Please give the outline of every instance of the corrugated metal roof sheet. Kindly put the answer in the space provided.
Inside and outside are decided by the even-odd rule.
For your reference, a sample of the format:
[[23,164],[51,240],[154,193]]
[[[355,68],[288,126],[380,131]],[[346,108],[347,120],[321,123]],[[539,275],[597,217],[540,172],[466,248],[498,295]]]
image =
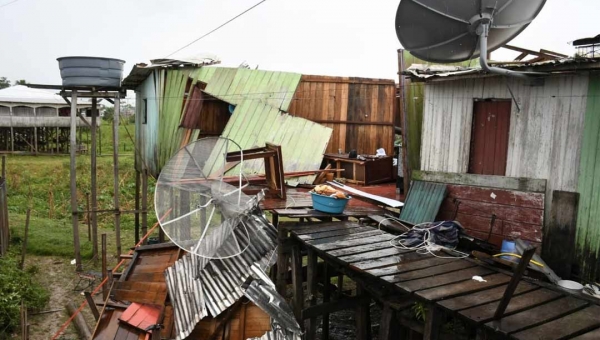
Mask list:
[[[252,241],[241,255],[225,259],[209,259],[187,254],[165,271],[165,275],[170,298],[174,308],[177,339],[183,339],[191,333],[198,322],[209,313],[213,316],[217,316],[243,296],[242,284],[251,276],[251,266],[257,262],[261,263],[268,262],[274,256],[277,234],[276,228],[261,216],[251,214],[245,223]],[[240,228],[235,228],[236,237],[245,239],[246,237]],[[228,241],[221,248],[229,247]],[[215,257],[219,257],[218,251]]]
[[[320,169],[323,154],[332,134],[332,129],[299,117],[295,117],[285,112],[288,109],[302,75],[294,73],[210,67],[206,67],[197,71],[198,80],[208,84],[205,91],[213,96],[235,105],[236,107],[222,135],[238,143],[242,149],[264,146],[267,142],[282,146],[284,172],[289,172]],[[244,163],[244,172],[248,174],[264,174],[264,160],[253,160]],[[301,183],[312,183],[314,175],[301,178],[287,180],[289,185]],[[221,153],[221,148],[217,147],[214,154],[215,160]],[[239,168],[233,168],[229,173],[239,172]]]
[[[58,105],[66,107],[70,106],[57,92],[56,90],[51,90],[32,88],[22,85],[15,85],[0,90],[0,103],[23,104],[27,105],[32,104],[41,105],[45,104]],[[78,98],[78,105],[92,106],[90,99],[82,98]]]
[[[428,79],[440,77],[444,77],[474,75],[484,75],[489,73],[485,72],[479,67],[468,68],[464,67],[441,65],[435,65],[413,64],[402,73],[417,79]],[[499,63],[494,63],[494,66],[509,69],[531,68],[533,70],[555,66],[556,67],[564,65],[572,65],[576,67],[580,66],[588,66],[595,63],[600,65],[600,58],[576,58],[571,57],[567,58],[543,61],[537,62],[529,62],[525,61],[517,63],[513,62]]]

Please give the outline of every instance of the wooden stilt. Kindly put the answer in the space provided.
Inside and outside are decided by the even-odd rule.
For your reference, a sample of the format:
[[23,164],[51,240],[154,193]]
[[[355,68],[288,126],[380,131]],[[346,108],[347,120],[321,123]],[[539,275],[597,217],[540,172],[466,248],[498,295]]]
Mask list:
[[391,308],[389,304],[384,303],[383,308],[380,325],[379,335],[378,340],[393,340],[398,339],[399,335],[399,324],[396,320],[396,315],[395,311]]
[[96,321],[98,320],[100,315],[94,300],[90,292],[84,292],[84,295],[89,306],[93,316]]
[[[107,236],[104,232],[101,236],[101,246],[102,268],[102,281],[103,281],[108,277],[107,260]],[[104,284],[102,288],[103,300],[107,300],[106,299],[108,295],[108,289],[109,285],[108,284]]]
[[97,199],[97,163],[96,165],[97,159],[97,140],[96,136],[97,132],[97,98],[92,98],[91,135],[91,148],[90,152],[91,162],[91,176],[90,180],[91,186],[91,215],[92,247],[92,253],[93,257],[97,262],[98,256],[98,245],[97,222],[97,212],[98,208]]
[[425,325],[423,339],[426,340],[435,340],[439,339],[440,331],[440,327],[442,323],[442,319],[443,315],[442,311],[435,307],[432,303],[428,308]]
[[[146,235],[147,234],[148,224],[147,219],[148,197],[148,176],[146,171],[145,169],[142,173],[142,229],[142,235]],[[145,245],[147,242],[147,238],[144,242]]]
[[71,213],[73,229],[74,249],[76,265],[76,270],[81,272],[82,267],[80,248],[78,217],[77,190],[76,179],[76,130],[77,108],[77,91],[73,91],[71,99],[70,140],[70,183],[71,205]]
[[[357,329],[356,331],[357,339],[362,340],[366,340],[371,339],[370,311],[370,303],[366,302],[359,305],[356,309],[355,316],[356,314],[356,325]],[[360,297],[366,296],[367,294],[361,286],[357,284],[357,296]]]
[[302,257],[300,248],[297,244],[292,247],[292,272],[293,294],[293,303],[294,313],[297,319],[301,326],[303,326],[301,316],[304,303],[303,288],[302,263]]
[[[329,275],[330,269],[329,265],[326,263],[324,263],[323,278],[323,304],[328,303],[330,300],[331,284],[331,280]],[[325,313],[322,317],[322,331],[321,340],[329,340],[329,313]]]
[[288,239],[288,230],[281,226],[278,229],[278,245],[277,252],[278,250],[277,267],[277,277],[276,286],[277,290],[281,295],[286,296],[287,279],[287,275],[289,266],[289,252],[287,247]]
[[114,216],[115,226],[116,250],[118,255],[122,253],[121,245],[120,224],[120,209],[119,192],[120,194],[119,185],[119,153],[118,149],[119,141],[119,128],[120,106],[120,96],[116,94],[114,105],[113,128],[113,165],[114,187],[114,200],[115,218]]
[[[308,249],[307,276],[307,295],[310,306],[315,306],[317,301],[317,256],[313,249]],[[308,320],[307,333],[307,339],[311,340],[316,338],[317,319],[313,317]]]
[[31,209],[27,209],[26,215],[25,230],[23,243],[22,248],[21,260],[20,265],[20,269],[23,269],[25,260],[27,246],[28,238],[28,234],[30,221],[30,217]]
[[135,243],[137,244],[139,242],[140,236],[140,211],[139,213],[140,207],[140,193],[141,179],[140,172],[136,170],[135,185],[135,204],[134,225]]

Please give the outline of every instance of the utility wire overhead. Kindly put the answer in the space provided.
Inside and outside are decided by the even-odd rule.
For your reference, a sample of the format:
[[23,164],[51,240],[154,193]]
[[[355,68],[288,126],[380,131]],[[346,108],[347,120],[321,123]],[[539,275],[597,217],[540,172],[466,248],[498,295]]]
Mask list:
[[0,8],[2,8],[14,3],[19,1],[21,0],[14,0],[12,1],[11,1],[7,3],[0,5]]
[[262,0],[239,14],[220,25],[214,29],[196,39],[166,56],[168,57],[188,47],[216,31],[248,12],[257,7],[261,4],[265,2],[267,0]]

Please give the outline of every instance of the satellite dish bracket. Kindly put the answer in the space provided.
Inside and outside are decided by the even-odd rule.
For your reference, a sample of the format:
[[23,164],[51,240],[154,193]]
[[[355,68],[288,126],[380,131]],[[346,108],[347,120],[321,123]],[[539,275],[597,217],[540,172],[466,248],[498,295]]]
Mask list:
[[479,41],[480,53],[479,60],[481,68],[486,71],[492,73],[519,78],[521,79],[530,80],[532,76],[542,76],[547,75],[547,73],[537,72],[520,72],[497,67],[489,66],[487,59],[487,44],[490,22],[486,20],[487,21],[480,21],[479,25],[475,31],[479,36]]

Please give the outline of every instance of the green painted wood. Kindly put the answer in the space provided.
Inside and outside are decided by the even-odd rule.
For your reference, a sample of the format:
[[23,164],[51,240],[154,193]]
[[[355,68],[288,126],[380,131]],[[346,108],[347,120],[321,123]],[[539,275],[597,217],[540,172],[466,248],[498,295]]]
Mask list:
[[578,190],[580,194],[577,222],[577,232],[576,236],[577,244],[577,256],[582,276],[587,279],[594,279],[599,274],[598,265],[600,257],[600,171],[600,75],[591,75],[589,80],[588,95],[586,110],[582,145],[581,149],[580,172],[578,183]]
[[420,181],[413,181],[408,193],[406,201],[400,215],[400,220],[414,225],[426,222],[433,222],[438,212],[442,202],[447,194],[447,189],[446,184]]
[[434,172],[428,171],[414,171],[412,179],[415,180],[435,182],[450,184],[480,186],[498,188],[502,189],[544,193],[546,192],[546,185],[547,181],[544,179],[522,178],[500,176],[484,175],[461,173]]

